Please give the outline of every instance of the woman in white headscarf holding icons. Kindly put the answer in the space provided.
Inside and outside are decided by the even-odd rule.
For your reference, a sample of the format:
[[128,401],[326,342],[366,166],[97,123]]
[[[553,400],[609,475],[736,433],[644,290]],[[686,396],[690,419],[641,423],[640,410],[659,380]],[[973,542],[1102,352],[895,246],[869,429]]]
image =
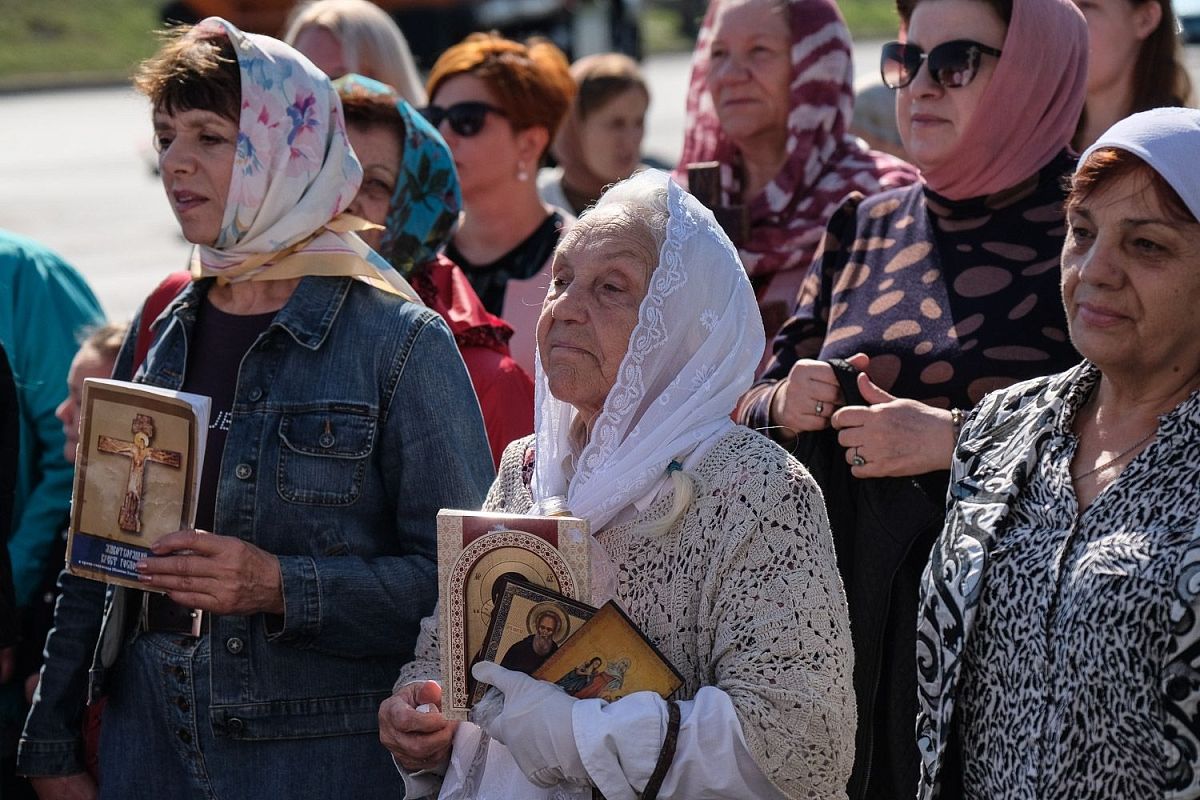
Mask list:
[[809,474],[782,449],[729,420],[734,403],[751,381],[765,341],[754,293],[735,250],[708,210],[660,171],[650,170],[614,186],[564,237],[553,260],[552,283],[539,320],[535,434],[510,444],[484,508],[521,514],[564,505],[589,522],[598,544],[592,602],[612,594],[685,679],[672,702],[643,691],[612,702],[571,698],[557,686],[485,662],[474,667],[476,678],[503,691],[504,710],[482,728],[441,717],[436,616],[423,621],[416,660],[402,670],[394,695],[380,709],[381,737],[405,772],[409,797],[452,794],[451,785],[475,787],[480,798],[589,797],[594,786],[608,799],[843,797],[853,755],[855,722],[848,618],[822,499]]

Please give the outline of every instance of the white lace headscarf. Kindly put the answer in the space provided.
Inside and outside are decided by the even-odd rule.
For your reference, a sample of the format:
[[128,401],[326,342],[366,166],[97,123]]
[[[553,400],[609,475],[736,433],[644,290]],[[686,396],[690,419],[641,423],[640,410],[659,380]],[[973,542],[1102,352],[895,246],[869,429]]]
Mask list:
[[615,383],[570,474],[573,453],[570,436],[576,408],[552,396],[539,356],[536,362],[535,460],[532,491],[538,509],[546,510],[564,500],[571,513],[588,520],[593,532],[601,530],[619,511],[642,497],[665,476],[671,462],[732,426],[730,416],[740,395],[749,388],[766,341],[753,290],[735,249],[708,209],[660,170],[648,170],[611,188],[597,203],[597,209],[627,203],[640,219],[661,219],[649,211],[656,204],[667,209],[666,235]]

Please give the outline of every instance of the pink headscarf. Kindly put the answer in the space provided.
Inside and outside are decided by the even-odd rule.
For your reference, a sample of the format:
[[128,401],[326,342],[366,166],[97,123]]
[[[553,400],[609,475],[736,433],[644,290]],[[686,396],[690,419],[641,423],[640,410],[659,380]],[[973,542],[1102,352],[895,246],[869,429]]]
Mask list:
[[1011,20],[992,79],[980,99],[979,109],[963,134],[956,149],[938,168],[922,171],[925,182],[934,191],[954,201],[991,194],[1012,187],[1036,173],[1068,145],[1075,132],[1086,96],[1088,39],[1086,19],[1071,0],[1014,0]]
[[747,241],[740,243],[741,257],[750,276],[764,276],[809,265],[830,216],[848,194],[855,191],[870,194],[915,182],[919,173],[910,165],[889,155],[865,149],[858,139],[846,133],[853,111],[852,51],[849,33],[834,0],[784,0],[791,29],[792,81],[787,143],[788,158],[781,170],[762,192],[752,198],[740,198],[739,156],[737,148],[723,133],[705,82],[710,66],[710,48],[720,1],[710,3],[694,52],[692,73],[687,102],[686,136],[678,171],[679,180],[685,180],[688,163],[715,160],[722,164],[722,185],[727,203],[745,202],[749,207],[751,230]]

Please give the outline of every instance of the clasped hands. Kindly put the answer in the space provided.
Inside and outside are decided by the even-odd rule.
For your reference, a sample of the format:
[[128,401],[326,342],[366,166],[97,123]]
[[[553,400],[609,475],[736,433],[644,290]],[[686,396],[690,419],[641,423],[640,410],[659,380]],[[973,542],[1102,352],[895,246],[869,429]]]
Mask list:
[[[479,662],[471,669],[474,677],[499,689],[504,695],[503,710],[492,719],[480,724],[486,734],[508,748],[518,766],[533,784],[546,788],[565,782],[586,787],[590,782],[576,747],[572,725],[572,707],[577,701],[557,686],[499,666],[490,662]],[[402,767],[412,772],[440,768],[448,762],[457,722],[445,719],[440,710],[442,692],[440,685],[432,681],[419,681],[403,686],[381,705],[379,713],[380,739]]]
[[824,361],[802,359],[792,366],[788,376],[776,390],[771,405],[771,422],[797,432],[813,432],[831,426],[838,431],[838,441],[846,450],[846,459],[855,478],[870,478],[910,476],[949,468],[954,446],[954,429],[950,412],[913,400],[895,397],[874,384],[866,373],[870,358],[861,352],[846,360],[859,371],[857,386],[868,406],[847,406],[832,367]]
[[141,582],[151,589],[165,591],[171,600],[183,606],[224,615],[247,615],[262,612],[282,615],[284,610],[281,569],[277,557],[239,538],[192,530],[180,530],[162,537],[151,546],[152,556],[139,561],[136,567]]

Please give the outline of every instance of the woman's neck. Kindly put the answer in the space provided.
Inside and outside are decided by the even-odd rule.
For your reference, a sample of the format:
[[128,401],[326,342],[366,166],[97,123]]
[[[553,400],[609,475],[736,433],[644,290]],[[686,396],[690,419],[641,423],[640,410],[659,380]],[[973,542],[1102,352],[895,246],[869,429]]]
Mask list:
[[779,136],[763,134],[743,147],[739,146],[744,176],[742,202],[747,203],[763,191],[782,169],[787,160],[786,141],[786,130]]
[[218,310],[228,314],[246,316],[274,312],[283,307],[299,285],[301,277],[282,280],[269,280],[247,281],[222,285],[219,281],[215,282],[208,294],[208,298]]
[[536,185],[531,181],[516,183],[516,189],[510,184],[484,190],[464,200],[464,212],[461,224],[453,239],[455,247],[470,263],[479,265],[492,263],[513,249],[537,229],[552,211],[538,196]]
[[1194,391],[1200,387],[1200,365],[1194,365],[1189,369],[1169,370],[1164,377],[1159,378],[1133,374],[1127,375],[1104,372],[1094,397],[1097,427],[1102,428],[1118,425],[1133,426],[1155,422],[1158,417],[1169,412],[1181,404]]
[[1124,74],[1120,80],[1113,84],[1088,94],[1082,119],[1082,125],[1073,141],[1074,150],[1081,153],[1093,143],[1116,122],[1129,115],[1133,104],[1132,75]]

